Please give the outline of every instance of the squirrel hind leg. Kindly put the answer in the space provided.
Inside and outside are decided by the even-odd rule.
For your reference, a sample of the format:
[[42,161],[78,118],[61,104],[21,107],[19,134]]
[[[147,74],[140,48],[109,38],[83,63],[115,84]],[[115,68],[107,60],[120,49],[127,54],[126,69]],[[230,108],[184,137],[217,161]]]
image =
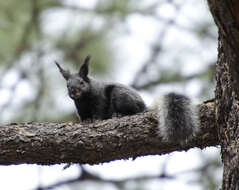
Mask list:
[[118,115],[121,116],[132,115],[137,113],[142,112],[146,109],[146,107],[143,100],[142,99],[137,93],[132,90],[132,92],[130,89],[119,86],[114,86],[116,87],[112,89],[111,100],[111,104],[113,108],[112,110]]

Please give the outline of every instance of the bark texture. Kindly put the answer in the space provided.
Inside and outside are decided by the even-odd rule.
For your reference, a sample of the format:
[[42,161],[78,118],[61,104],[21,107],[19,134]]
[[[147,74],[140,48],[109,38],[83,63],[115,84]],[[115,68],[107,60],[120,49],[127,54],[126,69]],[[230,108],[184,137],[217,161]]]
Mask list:
[[222,159],[224,167],[222,189],[229,189],[227,190],[239,189],[239,118],[239,106],[238,102],[239,92],[239,0],[208,0],[208,3],[215,22],[218,27],[219,34],[218,49],[218,59],[216,67],[216,79],[217,83],[215,101],[215,112],[219,137],[221,148]]
[[0,164],[5,165],[27,163],[48,165],[62,163],[82,163],[95,164],[120,159],[136,158],[138,156],[153,155],[169,153],[173,151],[183,151],[195,147],[202,148],[210,146],[214,146],[218,144],[218,139],[216,134],[214,110],[214,104],[210,102],[200,105],[201,132],[197,137],[190,142],[188,146],[182,147],[177,144],[170,144],[161,142],[159,135],[160,132],[157,126],[158,122],[156,115],[153,111],[143,113],[129,117],[117,118],[97,122],[89,124],[73,123],[22,123],[18,124],[14,123],[0,127]]

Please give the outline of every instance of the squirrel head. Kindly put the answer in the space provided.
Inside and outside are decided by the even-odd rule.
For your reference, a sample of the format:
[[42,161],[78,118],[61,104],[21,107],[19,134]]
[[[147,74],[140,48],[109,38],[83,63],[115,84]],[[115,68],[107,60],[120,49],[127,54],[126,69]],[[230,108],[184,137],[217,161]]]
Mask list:
[[89,66],[90,59],[90,55],[88,55],[85,59],[83,64],[81,66],[78,73],[71,74],[68,70],[64,70],[55,60],[55,63],[57,66],[60,72],[67,82],[67,87],[69,96],[74,100],[79,99],[85,94],[87,94],[90,90],[90,79],[88,78]]

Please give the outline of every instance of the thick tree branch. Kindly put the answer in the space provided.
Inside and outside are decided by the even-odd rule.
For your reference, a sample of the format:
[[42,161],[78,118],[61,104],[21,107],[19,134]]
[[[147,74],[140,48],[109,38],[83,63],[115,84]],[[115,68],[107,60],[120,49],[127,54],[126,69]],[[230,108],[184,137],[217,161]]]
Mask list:
[[218,140],[215,127],[214,110],[214,104],[209,102],[204,104],[200,105],[201,133],[186,147],[182,147],[177,144],[170,144],[161,142],[159,135],[160,132],[157,127],[158,120],[154,112],[150,111],[129,117],[117,118],[101,121],[89,124],[75,123],[23,123],[18,124],[14,123],[0,127],[0,164],[5,165],[26,163],[47,165],[51,164],[68,163],[81,163],[96,164],[121,159],[134,158],[138,156],[152,155],[169,153],[173,151],[178,151],[187,150],[193,147],[203,148],[209,146],[214,146],[218,144]]

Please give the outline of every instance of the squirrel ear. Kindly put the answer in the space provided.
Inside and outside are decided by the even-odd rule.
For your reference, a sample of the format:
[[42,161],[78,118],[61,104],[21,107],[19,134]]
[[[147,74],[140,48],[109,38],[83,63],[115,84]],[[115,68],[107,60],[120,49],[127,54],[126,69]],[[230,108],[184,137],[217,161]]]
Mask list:
[[87,77],[89,70],[89,64],[91,56],[89,54],[85,59],[83,64],[80,68],[79,73],[80,77],[81,77],[85,80],[87,81],[88,79],[88,75]]
[[65,70],[62,68],[61,67],[56,60],[55,63],[63,77],[67,80],[68,80],[70,76],[70,72],[66,70]]

